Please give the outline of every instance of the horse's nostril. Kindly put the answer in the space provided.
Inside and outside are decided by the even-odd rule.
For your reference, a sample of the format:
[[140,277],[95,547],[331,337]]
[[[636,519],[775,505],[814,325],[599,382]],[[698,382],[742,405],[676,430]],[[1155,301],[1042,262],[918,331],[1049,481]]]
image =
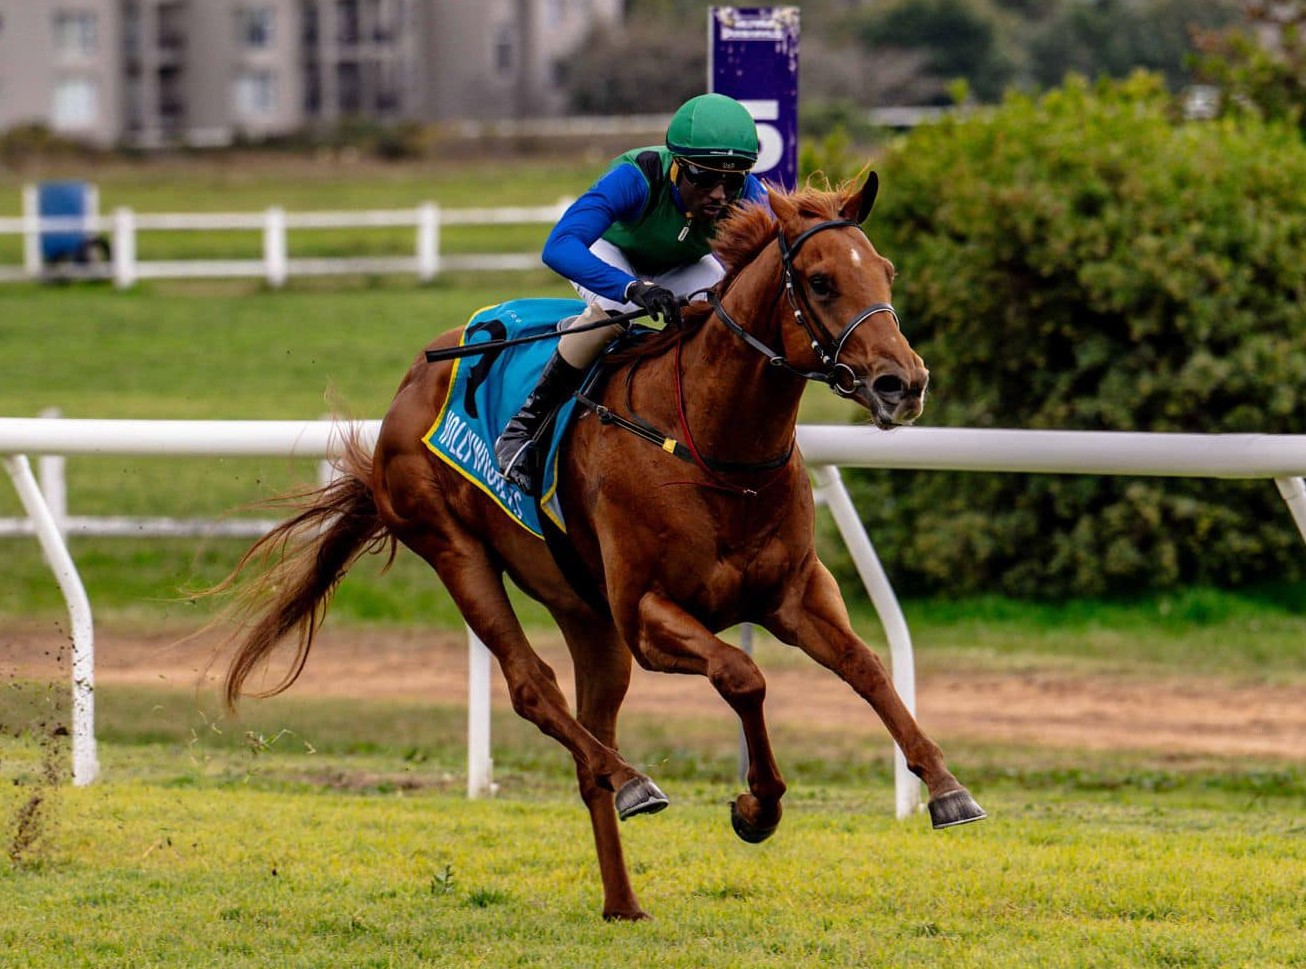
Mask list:
[[879,396],[889,398],[902,396],[906,389],[906,385],[902,379],[896,375],[886,374],[875,379],[872,384],[873,391]]

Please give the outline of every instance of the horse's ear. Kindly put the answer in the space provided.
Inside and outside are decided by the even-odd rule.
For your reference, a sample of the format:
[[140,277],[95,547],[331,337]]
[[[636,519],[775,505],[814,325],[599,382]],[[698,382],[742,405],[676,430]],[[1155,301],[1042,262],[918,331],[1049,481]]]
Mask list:
[[797,215],[797,209],[784,192],[770,185],[767,186],[770,207],[778,222],[783,225],[795,219]]
[[860,192],[852,194],[844,204],[842,211],[843,217],[859,224],[863,223],[868,218],[877,196],[879,184],[878,174],[874,171],[870,171]]

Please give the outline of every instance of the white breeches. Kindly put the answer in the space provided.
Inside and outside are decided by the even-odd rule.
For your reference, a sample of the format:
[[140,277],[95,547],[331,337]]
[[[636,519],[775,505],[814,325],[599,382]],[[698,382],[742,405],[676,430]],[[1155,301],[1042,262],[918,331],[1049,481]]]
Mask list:
[[[694,262],[679,266],[660,274],[650,276],[637,274],[620,248],[600,238],[590,248],[591,252],[606,263],[643,279],[648,279],[668,289],[679,297],[686,297],[695,292],[715,285],[724,275],[725,270],[713,255],[709,254]],[[624,323],[578,333],[564,333],[557,352],[573,367],[583,368],[592,363],[604,346],[622,332]],[[608,312],[627,312],[639,309],[635,304],[609,299],[576,284],[576,291],[589,305],[584,313],[568,323],[572,326],[599,321]]]

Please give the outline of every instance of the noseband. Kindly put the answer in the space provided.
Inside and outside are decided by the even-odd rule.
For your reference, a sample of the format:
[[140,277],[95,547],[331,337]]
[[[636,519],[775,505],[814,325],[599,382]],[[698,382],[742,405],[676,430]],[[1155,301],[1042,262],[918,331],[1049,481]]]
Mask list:
[[789,243],[782,228],[778,230],[777,239],[781,257],[785,293],[795,320],[809,336],[811,346],[824,368],[818,371],[807,371],[794,366],[781,354],[776,352],[737,323],[725,309],[715,291],[707,291],[707,298],[717,316],[749,346],[766,356],[771,365],[783,368],[804,379],[825,382],[837,394],[843,397],[852,397],[863,383],[850,366],[839,361],[839,356],[850,337],[862,323],[878,313],[889,313],[898,323],[898,314],[889,302],[874,303],[856,315],[836,337],[818,319],[805,288],[797,285],[794,261],[801,246],[814,235],[825,230],[849,227],[860,229],[859,223],[849,220],[832,220],[819,223],[805,230]]

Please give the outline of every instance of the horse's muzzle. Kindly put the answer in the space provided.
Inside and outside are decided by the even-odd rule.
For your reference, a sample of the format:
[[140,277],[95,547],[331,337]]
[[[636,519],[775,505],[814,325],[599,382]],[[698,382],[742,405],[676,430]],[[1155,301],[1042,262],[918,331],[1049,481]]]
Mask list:
[[853,397],[869,411],[876,426],[885,429],[912,423],[923,411],[925,392],[929,374],[924,373],[918,378],[908,380],[898,373],[886,372],[862,383]]

